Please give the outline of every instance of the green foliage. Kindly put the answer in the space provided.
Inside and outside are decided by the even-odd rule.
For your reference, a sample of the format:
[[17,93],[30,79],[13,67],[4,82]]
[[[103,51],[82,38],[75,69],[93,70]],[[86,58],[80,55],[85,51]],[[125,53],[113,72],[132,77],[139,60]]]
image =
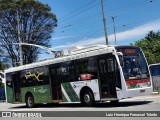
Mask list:
[[160,63],[160,33],[159,31],[155,33],[156,32],[151,31],[144,37],[146,38],[137,41],[133,44],[130,44],[138,47],[140,47],[142,49],[147,59],[149,64]]
[[[0,46],[2,46],[8,54],[5,56],[9,56],[11,59],[12,65],[15,66],[15,63],[20,62],[19,47],[18,45],[12,45],[12,43],[19,43],[18,36],[18,28],[20,31],[20,39],[23,43],[27,43],[36,44],[48,47],[49,45],[49,39],[50,39],[57,22],[56,16],[52,13],[51,14],[51,9],[49,6],[35,0],[1,0],[0,3],[0,36],[1,40],[0,42]],[[37,60],[38,56],[41,52],[41,49],[31,46],[22,46],[23,54],[23,64],[31,63]]]

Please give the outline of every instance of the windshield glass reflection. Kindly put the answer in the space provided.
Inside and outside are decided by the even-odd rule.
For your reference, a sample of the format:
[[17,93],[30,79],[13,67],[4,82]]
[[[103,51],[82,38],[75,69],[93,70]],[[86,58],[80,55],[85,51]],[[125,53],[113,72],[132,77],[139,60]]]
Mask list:
[[136,48],[132,49],[128,48],[126,49],[119,49],[119,51],[123,53],[123,64],[122,69],[123,67],[124,76],[126,80],[133,79],[141,79],[148,78],[149,76],[148,67],[145,59],[143,53],[142,55],[142,51],[138,48]]
[[146,63],[144,59],[142,57],[144,56],[125,56],[124,59],[125,64],[124,65],[123,69],[125,77],[125,79],[136,79],[147,78],[148,76],[147,64],[144,63]]

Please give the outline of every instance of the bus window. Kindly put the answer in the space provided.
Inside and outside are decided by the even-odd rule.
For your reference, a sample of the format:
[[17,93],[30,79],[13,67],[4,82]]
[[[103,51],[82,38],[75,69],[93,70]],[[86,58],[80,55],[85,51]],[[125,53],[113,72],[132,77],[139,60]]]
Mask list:
[[75,63],[75,77],[76,81],[79,80],[80,80],[81,74],[87,74],[87,71],[88,59],[82,59],[80,60],[76,60]]
[[74,78],[74,69],[73,62],[75,61],[70,61],[62,63],[61,64],[61,81],[64,82],[70,82],[75,81]]
[[89,57],[87,68],[87,73],[91,74],[92,75],[92,79],[97,79],[98,78],[97,73],[98,69],[97,71],[97,63],[96,58],[92,57],[90,59]]
[[[89,57],[91,58],[80,59],[82,60],[76,60],[75,63],[75,72],[76,80],[81,80],[82,77],[84,81],[85,79],[88,80],[97,79],[97,66],[96,59],[93,57]],[[86,77],[86,78],[84,77],[85,75]]]
[[114,71],[114,67],[113,58],[109,58],[108,60],[107,58],[108,68],[107,66],[108,69],[109,74],[110,73]]
[[9,88],[13,88],[12,83],[12,76],[9,72],[6,76],[7,76],[6,79],[6,86],[11,87]]
[[38,68],[31,69],[29,70],[25,70],[21,72],[21,76],[22,86],[25,87],[31,86],[44,85],[49,84],[48,73],[47,67],[40,67]]

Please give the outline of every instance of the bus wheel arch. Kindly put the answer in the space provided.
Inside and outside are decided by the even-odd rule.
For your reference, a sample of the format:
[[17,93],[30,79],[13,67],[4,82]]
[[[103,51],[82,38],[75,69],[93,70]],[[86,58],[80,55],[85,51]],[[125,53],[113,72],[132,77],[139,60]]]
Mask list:
[[35,106],[34,97],[31,92],[27,92],[25,96],[25,102],[27,107],[29,108],[33,108]]
[[90,107],[94,105],[95,101],[94,95],[92,90],[90,90],[92,89],[87,86],[86,86],[82,88],[80,92],[80,100],[82,105],[88,107]]

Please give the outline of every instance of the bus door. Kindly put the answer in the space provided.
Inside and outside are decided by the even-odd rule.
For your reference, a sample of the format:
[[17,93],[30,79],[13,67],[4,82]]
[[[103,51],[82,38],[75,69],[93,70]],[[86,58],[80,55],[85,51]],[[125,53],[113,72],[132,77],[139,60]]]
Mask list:
[[53,102],[56,102],[54,103],[62,101],[62,97],[61,84],[61,79],[60,75],[61,77],[60,68],[57,67],[59,66],[55,66],[55,67],[50,68],[50,74],[51,86],[51,90]]
[[13,91],[14,95],[14,101],[17,102],[21,102],[21,92],[20,88],[21,86],[20,75],[17,73],[13,73],[12,76],[13,85],[13,89],[14,93]]
[[110,57],[104,56],[106,57],[100,58],[98,60],[99,71],[100,85],[101,96],[102,100],[104,98],[108,99],[106,98],[110,99],[109,100],[113,98],[113,99],[117,98],[116,91],[116,77],[115,64],[116,60],[115,62],[115,57],[112,55],[108,56]]

